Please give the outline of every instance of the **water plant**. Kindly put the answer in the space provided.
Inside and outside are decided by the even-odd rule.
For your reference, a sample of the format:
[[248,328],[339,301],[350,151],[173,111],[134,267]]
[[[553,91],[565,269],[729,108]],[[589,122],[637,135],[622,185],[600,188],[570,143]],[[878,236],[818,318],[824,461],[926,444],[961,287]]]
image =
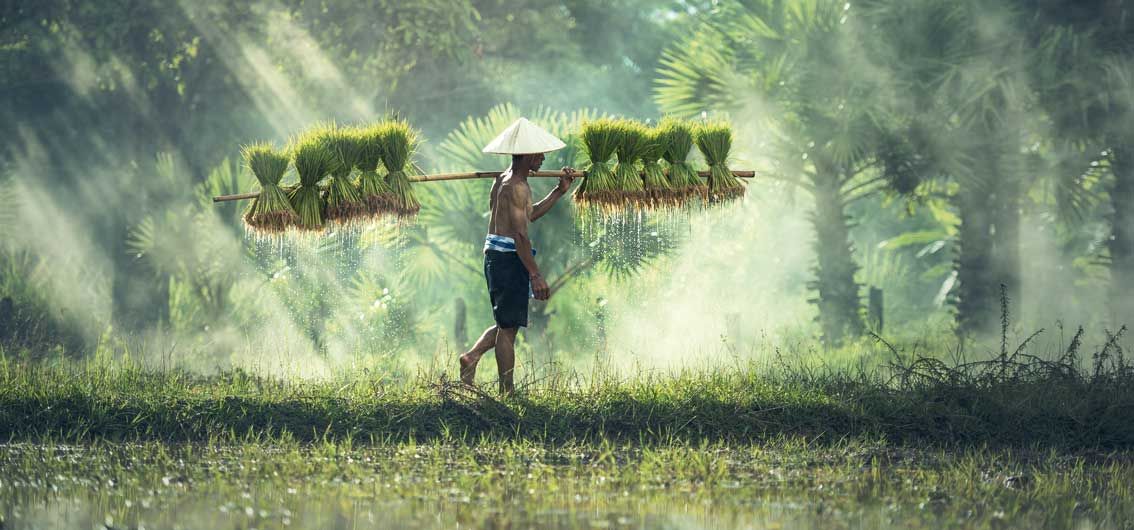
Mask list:
[[321,230],[323,225],[324,198],[318,184],[334,167],[334,156],[323,140],[327,130],[333,126],[329,124],[319,124],[292,141],[290,148],[296,170],[299,176],[299,183],[289,194],[290,202],[298,217],[296,227],[303,230]]
[[730,125],[722,121],[711,121],[698,125],[694,130],[694,140],[709,167],[708,186],[707,195],[709,202],[723,202],[739,198],[743,195],[745,188],[727,166],[732,144],[732,131]]
[[667,176],[670,184],[682,202],[688,204],[695,201],[704,200],[707,195],[707,186],[700,178],[688,159],[694,145],[692,125],[687,121],[672,117],[667,117],[662,119],[657,128],[660,142],[664,145],[662,157],[667,162],[668,168]]
[[254,231],[267,234],[278,233],[295,224],[298,217],[287,196],[279,184],[291,163],[287,154],[275,148],[271,143],[258,142],[242,147],[242,154],[245,162],[261,185],[261,192],[252,202],[244,215],[245,225]]
[[618,160],[614,170],[616,189],[621,197],[622,205],[645,206],[649,204],[648,195],[645,190],[640,171],[639,164],[648,147],[646,127],[635,121],[627,119],[616,120],[617,156]]
[[387,122],[383,125],[379,136],[382,152],[382,160],[388,172],[386,182],[392,191],[394,212],[401,216],[414,216],[420,209],[420,204],[413,192],[407,173],[412,166],[411,159],[420,142],[420,134],[404,120],[396,119]]
[[362,147],[354,130],[333,125],[321,131],[320,139],[325,144],[333,159],[326,195],[326,219],[342,223],[349,223],[356,219],[365,209],[357,189],[352,182],[350,177],[360,158]]
[[364,207],[364,215],[374,218],[396,212],[396,197],[383,175],[379,174],[379,167],[382,163],[384,124],[376,123],[353,131],[360,148],[358,163],[359,174],[358,181],[358,193]]
[[662,131],[655,127],[646,130],[646,147],[642,153],[643,173],[643,184],[651,206],[658,207],[666,207],[678,204],[680,198],[667,178],[661,165],[662,156],[665,150],[665,145],[661,136]]
[[617,203],[614,192],[616,185],[612,160],[618,145],[618,131],[615,120],[607,118],[583,122],[579,136],[589,163],[586,177],[577,188],[573,196],[575,201],[581,206],[588,206],[600,209],[607,208]]

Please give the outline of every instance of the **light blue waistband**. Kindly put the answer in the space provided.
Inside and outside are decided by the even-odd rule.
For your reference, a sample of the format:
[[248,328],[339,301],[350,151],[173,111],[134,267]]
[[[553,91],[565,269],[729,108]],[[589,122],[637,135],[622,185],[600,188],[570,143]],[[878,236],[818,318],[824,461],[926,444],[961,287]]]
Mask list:
[[[485,240],[484,251],[493,250],[503,252],[516,252],[516,247],[515,240],[510,237],[493,234],[487,234]],[[532,248],[532,255],[536,254],[534,247]]]

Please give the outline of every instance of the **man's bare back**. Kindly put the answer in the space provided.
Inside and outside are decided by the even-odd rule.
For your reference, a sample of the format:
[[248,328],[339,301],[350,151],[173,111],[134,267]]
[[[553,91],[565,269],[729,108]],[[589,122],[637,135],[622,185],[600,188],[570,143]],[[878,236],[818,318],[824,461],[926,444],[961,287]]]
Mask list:
[[488,233],[514,238],[518,232],[526,235],[532,211],[532,194],[530,186],[526,180],[514,177],[510,171],[501,175],[493,187],[490,203],[491,209]]

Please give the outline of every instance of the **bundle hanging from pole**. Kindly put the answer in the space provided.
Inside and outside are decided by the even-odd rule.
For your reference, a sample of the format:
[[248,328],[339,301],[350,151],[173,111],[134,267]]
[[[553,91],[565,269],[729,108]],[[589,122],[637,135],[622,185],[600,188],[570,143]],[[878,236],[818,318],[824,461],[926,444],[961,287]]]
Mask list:
[[329,124],[320,124],[294,140],[291,150],[294,164],[299,177],[299,184],[290,190],[289,198],[298,217],[295,227],[300,230],[311,231],[321,230],[323,226],[324,195],[318,184],[334,168],[334,158],[324,140]]
[[[214,202],[253,199],[243,218],[249,229],[265,235],[289,230],[322,231],[328,220],[341,225],[393,216],[413,216],[422,208],[410,183],[497,178],[500,171],[486,171],[421,175],[413,159],[422,136],[403,119],[388,119],[365,127],[340,127],[332,122],[321,122],[291,140],[283,152],[266,143],[254,143],[241,149],[246,162],[260,184],[261,192],[214,197]],[[592,210],[605,216],[625,211],[727,202],[742,197],[745,189],[738,179],[754,177],[753,171],[733,171],[727,167],[732,144],[732,130],[725,122],[695,123],[668,117],[652,128],[632,120],[603,118],[583,122],[578,137],[590,163],[585,171],[575,173],[581,179],[573,195],[581,216],[587,217]],[[695,144],[708,164],[708,171],[696,171],[688,160]],[[288,187],[280,184],[290,162],[295,167],[299,182]],[[535,171],[528,176],[535,178],[564,176],[561,171]]]
[[289,167],[290,161],[287,154],[276,149],[271,143],[258,142],[242,147],[242,155],[246,164],[260,184],[261,190],[245,212],[243,219],[247,227],[255,232],[266,234],[278,233],[295,224],[298,217],[287,196],[280,186],[280,182]]

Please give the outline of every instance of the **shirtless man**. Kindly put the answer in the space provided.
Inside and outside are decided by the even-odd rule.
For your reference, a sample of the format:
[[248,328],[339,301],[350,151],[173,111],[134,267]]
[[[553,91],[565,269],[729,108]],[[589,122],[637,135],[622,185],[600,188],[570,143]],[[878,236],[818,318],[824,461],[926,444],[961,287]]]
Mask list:
[[496,324],[485,331],[469,351],[460,356],[461,378],[465,384],[473,384],[477,364],[484,353],[494,348],[499,374],[500,391],[507,395],[513,393],[514,341],[519,328],[527,325],[528,299],[547,300],[551,294],[547,283],[540,273],[528,233],[528,225],[546,214],[558,200],[568,192],[574,178],[574,168],[564,166],[558,185],[544,199],[533,205],[531,189],[527,180],[530,173],[538,170],[544,160],[544,154],[513,154],[511,166],[495,180],[491,192],[490,206],[491,212],[484,250],[484,269]]

